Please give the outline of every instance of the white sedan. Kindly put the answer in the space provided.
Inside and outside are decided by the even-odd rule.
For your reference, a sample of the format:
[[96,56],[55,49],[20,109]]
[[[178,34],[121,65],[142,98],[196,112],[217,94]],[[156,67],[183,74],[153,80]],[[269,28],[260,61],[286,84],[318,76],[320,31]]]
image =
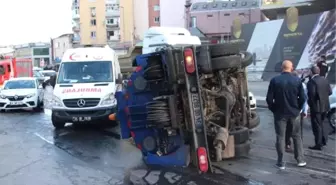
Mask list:
[[41,109],[43,102],[43,90],[42,86],[39,86],[39,82],[36,78],[28,77],[22,77],[20,78],[14,78],[6,81],[2,89],[0,89],[0,109],[1,111],[5,110],[22,109],[32,109],[36,111],[42,110]]
[[327,118],[328,116],[328,120],[330,125],[334,130],[334,131],[336,130],[335,125],[336,127],[336,86],[334,87],[333,87],[332,91],[332,95],[329,96],[330,106],[331,110],[329,112]]

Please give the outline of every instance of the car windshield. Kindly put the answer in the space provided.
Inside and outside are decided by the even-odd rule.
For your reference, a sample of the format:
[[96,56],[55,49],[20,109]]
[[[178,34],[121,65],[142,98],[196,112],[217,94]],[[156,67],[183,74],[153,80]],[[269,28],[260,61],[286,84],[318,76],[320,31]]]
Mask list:
[[112,69],[112,62],[110,61],[89,61],[87,62],[68,62],[62,63],[59,71],[59,75],[57,81],[57,83],[86,83],[107,82],[113,82]]
[[49,77],[52,76],[56,75],[56,72],[42,72],[43,76]]
[[35,81],[33,80],[16,80],[12,81],[9,81],[5,84],[4,88],[5,90],[14,89],[31,89],[36,88]]

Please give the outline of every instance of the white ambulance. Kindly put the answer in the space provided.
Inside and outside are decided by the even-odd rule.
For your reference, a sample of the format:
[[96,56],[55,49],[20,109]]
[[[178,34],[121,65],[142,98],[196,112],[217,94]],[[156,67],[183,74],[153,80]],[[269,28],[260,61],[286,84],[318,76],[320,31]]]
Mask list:
[[52,124],[56,129],[63,128],[66,123],[74,123],[93,122],[97,123],[104,122],[115,122],[115,117],[117,102],[115,98],[115,93],[121,85],[121,78],[120,65],[118,61],[118,57],[114,50],[113,50],[107,46],[103,48],[95,47],[90,47],[70,49],[66,51],[62,59],[58,73],[53,93],[52,108]]

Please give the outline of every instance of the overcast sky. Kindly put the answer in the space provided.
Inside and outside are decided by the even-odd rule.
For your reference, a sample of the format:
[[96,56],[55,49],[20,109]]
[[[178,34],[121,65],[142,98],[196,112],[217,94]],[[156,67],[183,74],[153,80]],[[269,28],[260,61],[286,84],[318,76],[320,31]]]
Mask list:
[[0,45],[22,44],[32,42],[46,41],[49,42],[51,36],[53,38],[65,33],[71,33],[72,20],[71,4],[73,0],[0,0],[0,8],[1,6],[0,15]]

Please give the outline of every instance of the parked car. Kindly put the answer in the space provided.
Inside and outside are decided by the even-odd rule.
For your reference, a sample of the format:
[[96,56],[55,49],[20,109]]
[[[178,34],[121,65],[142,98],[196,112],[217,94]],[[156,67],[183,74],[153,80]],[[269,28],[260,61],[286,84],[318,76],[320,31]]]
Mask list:
[[41,73],[44,77],[44,81],[49,80],[51,76],[54,76],[58,73],[56,71],[52,70],[43,70],[39,72],[41,72]]
[[335,124],[336,126],[336,85],[335,88],[334,86],[332,90],[332,94],[333,95],[329,96],[330,105],[331,109],[328,113],[328,117],[327,115],[328,121],[329,123],[332,128],[333,128],[334,132],[336,131]]
[[21,77],[19,78],[14,78],[7,80],[4,84],[3,88],[0,92],[0,110],[2,111],[6,110],[19,109],[29,109],[31,108],[36,111],[41,110],[41,108],[43,104],[43,97],[44,93],[43,88],[38,84],[40,84],[36,78],[30,77]]
[[256,110],[257,106],[256,104],[256,100],[252,92],[249,92],[250,110]]

